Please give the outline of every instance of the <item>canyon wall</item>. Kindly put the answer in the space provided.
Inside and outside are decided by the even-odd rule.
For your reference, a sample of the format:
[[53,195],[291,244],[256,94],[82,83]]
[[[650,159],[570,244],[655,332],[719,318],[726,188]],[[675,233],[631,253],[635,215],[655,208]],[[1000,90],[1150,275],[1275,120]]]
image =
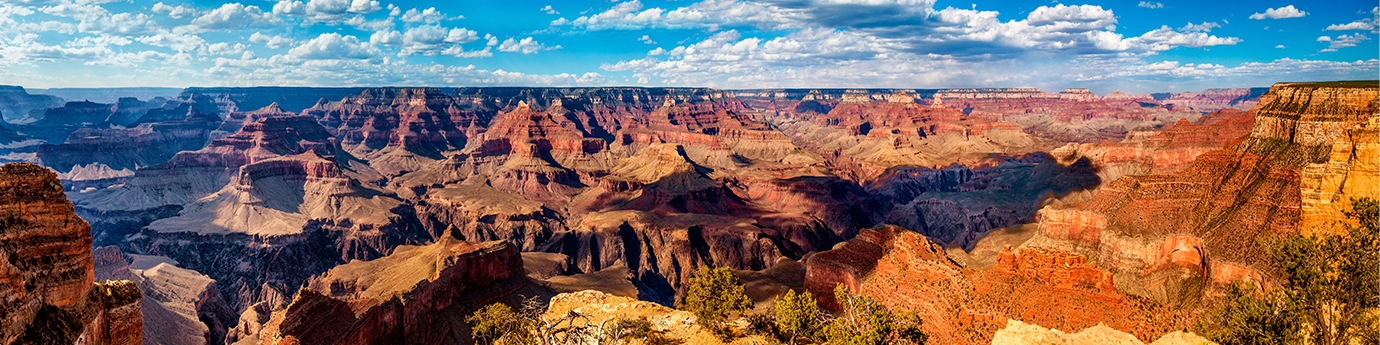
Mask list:
[[129,281],[94,281],[94,265],[90,227],[73,212],[72,204],[67,200],[54,172],[36,165],[24,163],[11,163],[0,167],[0,260],[0,296],[6,296],[0,302],[0,343],[42,344],[53,343],[98,344],[129,344],[139,342],[142,336],[142,322],[139,290]]

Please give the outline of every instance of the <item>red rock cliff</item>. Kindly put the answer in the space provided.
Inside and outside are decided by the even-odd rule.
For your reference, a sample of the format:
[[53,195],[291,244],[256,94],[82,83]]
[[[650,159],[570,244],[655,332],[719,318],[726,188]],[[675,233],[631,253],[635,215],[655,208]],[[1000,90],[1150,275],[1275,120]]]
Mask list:
[[92,240],[89,225],[74,213],[72,204],[67,200],[55,172],[39,166],[25,163],[12,163],[0,167],[0,297],[0,331],[0,343],[130,344],[139,342],[142,335],[142,320],[139,305],[139,292],[133,283],[127,281],[94,283]]

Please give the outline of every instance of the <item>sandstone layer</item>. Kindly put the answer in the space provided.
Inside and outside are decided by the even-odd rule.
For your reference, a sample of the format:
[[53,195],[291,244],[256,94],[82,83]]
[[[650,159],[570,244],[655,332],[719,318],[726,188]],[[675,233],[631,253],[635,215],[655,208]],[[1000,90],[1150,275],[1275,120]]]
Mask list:
[[0,343],[37,344],[64,343],[87,344],[129,344],[139,342],[142,335],[142,323],[139,291],[131,281],[95,282],[90,230],[86,222],[76,216],[54,172],[33,164],[11,163],[0,167],[0,215],[4,220],[0,227],[0,297],[0,339]]
[[472,243],[445,238],[427,246],[401,246],[391,255],[370,261],[356,261],[336,267],[310,281],[284,310],[275,312],[258,336],[260,344],[300,343],[305,344],[461,344],[469,342],[469,332],[463,325],[465,316],[483,306],[517,290],[525,283],[521,261],[516,247],[507,242]]

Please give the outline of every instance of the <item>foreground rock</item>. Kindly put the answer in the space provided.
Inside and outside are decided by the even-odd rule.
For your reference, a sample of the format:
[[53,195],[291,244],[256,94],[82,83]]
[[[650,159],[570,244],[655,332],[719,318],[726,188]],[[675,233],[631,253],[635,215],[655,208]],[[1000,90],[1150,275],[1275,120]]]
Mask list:
[[[462,320],[476,309],[523,288],[526,281],[517,247],[508,242],[468,243],[447,237],[427,246],[401,246],[391,255],[370,261],[356,261],[335,267],[323,275],[311,279],[284,310],[274,312],[257,337],[257,344],[299,343],[304,344],[469,344],[470,333]],[[240,343],[256,343],[254,339],[241,339]]]
[[86,222],[76,216],[54,172],[36,165],[24,163],[12,163],[0,167],[0,217],[4,218],[0,230],[0,297],[0,344],[133,344],[142,341],[142,322],[139,291],[133,282],[127,281],[94,282],[91,230]]
[[177,262],[165,257],[134,255],[125,255],[112,245],[94,250],[96,279],[117,279],[133,281],[144,297],[141,301],[145,329],[143,345],[186,345],[223,344],[226,337],[226,331],[235,317],[234,313],[216,287],[214,280],[197,272],[176,266]]
[[[572,312],[588,317],[577,322],[572,326],[597,325],[603,323],[608,327],[620,320],[633,320],[644,318],[651,323],[651,331],[666,339],[686,344],[725,344],[720,338],[696,322],[696,317],[690,312],[672,309],[658,304],[626,297],[615,296],[592,290],[559,294],[552,298],[543,318],[550,320],[557,320]],[[733,344],[761,344],[767,342],[760,335],[734,339]]]
[[902,228],[888,226],[863,231],[854,239],[833,250],[817,253],[806,260],[805,288],[819,298],[822,308],[837,308],[831,294],[835,285],[843,284],[856,292],[873,297],[892,308],[915,311],[924,319],[924,331],[931,336],[931,341],[946,344],[986,344],[1007,319],[1022,319],[1063,329],[1080,329],[1103,323],[1131,331],[1140,338],[1155,336],[1191,325],[1184,312],[1124,295],[1115,289],[1113,275],[1090,262],[1080,254],[1049,248],[1006,248],[992,267],[983,269],[961,266],[947,254],[943,248],[919,234]]
[[[994,335],[992,345],[1142,345],[1146,344],[1134,336],[1100,324],[1093,327],[1084,329],[1076,333],[1066,333],[1056,329],[1047,329],[1036,325],[1028,324],[1014,319],[1008,321],[1007,326]],[[1178,331],[1164,335],[1149,345],[1215,345],[1215,343],[1192,333]]]

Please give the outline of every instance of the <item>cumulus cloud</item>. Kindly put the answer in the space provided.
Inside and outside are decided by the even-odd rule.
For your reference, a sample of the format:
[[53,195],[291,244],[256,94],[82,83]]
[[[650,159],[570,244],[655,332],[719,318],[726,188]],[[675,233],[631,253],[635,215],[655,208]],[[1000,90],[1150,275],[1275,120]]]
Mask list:
[[447,30],[439,26],[431,25],[426,25],[409,29],[402,35],[403,39],[403,47],[400,55],[405,56],[418,53],[429,55],[435,55],[441,48],[448,34]]
[[150,45],[155,46],[171,48],[180,52],[186,52],[198,50],[207,42],[200,37],[195,35],[167,32],[164,32],[155,35],[143,36],[136,39],[139,42]]
[[650,44],[654,45],[658,43],[655,40],[651,39],[649,35],[644,35],[639,38],[639,41],[645,44]]
[[539,9],[545,13],[554,15],[558,15],[561,13],[560,12],[556,10],[550,5],[547,5]]
[[56,32],[66,34],[74,34],[76,31],[76,25],[69,23],[57,21],[44,21],[37,23],[29,22],[23,23],[18,26],[19,30],[23,32]]
[[151,9],[153,12],[165,14],[172,18],[177,19],[194,16],[197,15],[198,11],[191,7],[182,5],[174,6],[167,5],[161,2],[157,2]]
[[435,8],[431,7],[423,10],[418,10],[415,8],[410,9],[401,15],[401,20],[410,23],[435,23],[452,18],[448,17]]
[[1349,34],[1351,35],[1345,34],[1333,38],[1326,36],[1322,36],[1317,39],[1318,42],[1330,44],[1325,48],[1320,50],[1319,52],[1335,52],[1339,49],[1344,48],[1353,47],[1364,41],[1370,40],[1371,38],[1361,33]]
[[1222,25],[1217,23],[1190,24],[1178,30],[1161,28],[1130,39],[1116,31],[1117,18],[1112,10],[1093,5],[1071,5],[1038,6],[1022,19],[1005,21],[998,19],[999,12],[949,8],[935,10],[931,0],[781,0],[762,3],[730,0],[706,0],[676,9],[644,8],[639,1],[621,2],[604,11],[574,19],[557,19],[551,23],[552,27],[591,30],[700,27],[714,29],[722,25],[743,24],[778,30],[802,30],[810,28],[838,28],[870,36],[893,43],[897,50],[914,53],[991,58],[1014,57],[1033,51],[1062,51],[1076,54],[1149,53],[1180,47],[1203,47],[1239,43],[1239,38],[1214,36],[1203,34]]
[[1164,4],[1159,2],[1140,1],[1137,6],[1139,7],[1153,9],[1159,9],[1164,7]]
[[377,0],[353,0],[347,11],[351,13],[373,13],[381,10],[382,8]]
[[1362,19],[1343,24],[1333,24],[1328,26],[1325,30],[1332,31],[1351,31],[1355,30],[1364,31],[1370,31],[1376,33],[1380,33],[1380,6],[1371,9],[1371,18]]
[[368,42],[362,42],[354,36],[347,35],[343,36],[337,33],[326,33],[305,42],[300,45],[289,50],[289,56],[302,59],[315,60],[346,59],[373,59],[382,54],[378,49]]
[[274,14],[283,15],[306,15],[306,5],[304,2],[295,0],[280,0],[273,6],[272,11]]
[[394,22],[392,17],[374,20],[367,20],[364,16],[356,15],[344,21],[343,23],[354,27],[363,31],[377,31],[386,29],[390,29],[394,27]]
[[527,37],[520,40],[509,38],[503,41],[501,45],[499,45],[498,50],[502,52],[519,52],[523,54],[534,54],[543,50],[549,50],[560,49],[561,46],[548,47],[538,42],[532,37]]
[[1148,51],[1163,51],[1178,47],[1198,48],[1222,45],[1234,45],[1243,41],[1238,38],[1224,38],[1210,35],[1203,31],[1190,31],[1195,28],[1192,23],[1188,27],[1178,30],[1165,26],[1142,35],[1125,41],[1128,46]]
[[271,49],[279,49],[296,45],[296,41],[290,37],[275,35],[266,35],[259,32],[255,32],[249,37],[250,42],[255,43],[262,44]]
[[493,56],[492,49],[491,47],[487,47],[481,50],[475,51],[467,51],[459,46],[453,46],[442,51],[441,54],[451,56],[462,58],[485,58]]
[[282,22],[270,12],[265,12],[257,6],[248,6],[238,3],[227,3],[218,8],[192,20],[191,25],[184,30],[195,32],[240,29],[238,28],[272,26]]
[[1254,20],[1273,19],[1282,19],[1303,17],[1307,15],[1307,12],[1298,9],[1291,5],[1278,8],[1269,8],[1263,13],[1254,13],[1249,18]]
[[370,43],[377,45],[399,45],[403,43],[403,34],[397,31],[390,29],[374,32],[370,37]]
[[445,42],[450,43],[462,44],[477,41],[479,38],[476,31],[470,30],[463,28],[451,28],[445,39]]
[[215,55],[241,55],[246,52],[247,46],[241,43],[237,43],[231,44],[227,42],[219,42],[207,46],[208,53]]
[[651,27],[684,28],[691,27],[715,27],[719,25],[744,24],[776,28],[785,28],[792,24],[786,17],[804,17],[805,11],[755,2],[732,0],[706,0],[685,7],[669,10],[658,8],[645,9],[639,0],[618,3],[604,11],[590,15],[569,19],[562,17],[551,22],[551,26],[566,26],[590,30],[627,29],[637,29]]

